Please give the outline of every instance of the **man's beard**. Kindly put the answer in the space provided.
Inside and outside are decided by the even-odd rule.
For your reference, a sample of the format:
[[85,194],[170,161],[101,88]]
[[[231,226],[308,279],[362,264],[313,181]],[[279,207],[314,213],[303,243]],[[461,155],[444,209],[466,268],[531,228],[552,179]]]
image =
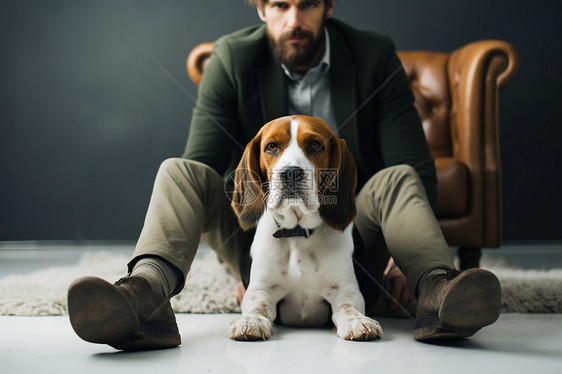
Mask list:
[[[297,29],[283,33],[277,42],[268,34],[269,44],[274,57],[277,62],[284,65],[291,71],[310,64],[322,49],[325,42],[325,36],[322,27],[317,39],[315,39],[313,33],[309,31],[303,30],[299,27]],[[305,40],[305,42],[297,43],[286,43],[286,41],[293,38],[300,38]]]

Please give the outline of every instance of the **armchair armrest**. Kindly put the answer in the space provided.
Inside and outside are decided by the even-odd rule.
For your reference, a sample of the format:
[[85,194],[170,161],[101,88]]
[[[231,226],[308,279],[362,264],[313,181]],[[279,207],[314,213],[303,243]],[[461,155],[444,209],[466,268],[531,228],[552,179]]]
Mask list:
[[486,148],[497,142],[496,134],[498,122],[497,108],[498,102],[498,91],[512,79],[518,69],[518,58],[516,50],[507,42],[490,40],[471,43],[451,53],[448,65],[448,73],[451,96],[450,122],[452,129],[453,153],[454,157],[466,163],[471,170],[477,170],[481,165],[480,155],[472,150],[481,147],[482,139],[485,139]]
[[196,85],[199,85],[202,78],[203,72],[210,57],[213,49],[214,43],[212,42],[208,42],[197,45],[190,53],[186,62],[188,74],[192,80]]
[[499,145],[498,112],[498,91],[511,80],[517,71],[518,59],[516,50],[508,43],[501,41],[479,41],[467,45],[451,53],[447,70],[450,87],[451,99],[450,122],[453,157],[464,163],[468,167],[470,178],[470,200],[469,213],[474,219],[474,225],[484,222],[479,233],[481,246],[495,247],[501,245],[502,219],[501,166]]

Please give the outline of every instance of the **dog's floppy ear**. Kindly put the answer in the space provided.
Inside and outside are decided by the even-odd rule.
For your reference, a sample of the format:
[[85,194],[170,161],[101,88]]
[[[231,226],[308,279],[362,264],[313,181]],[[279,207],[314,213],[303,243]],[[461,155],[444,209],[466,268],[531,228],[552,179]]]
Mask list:
[[352,155],[343,139],[334,138],[331,139],[331,160],[330,167],[327,172],[333,174],[329,176],[324,175],[323,180],[327,182],[322,192],[322,202],[319,209],[322,218],[326,224],[335,229],[343,231],[353,220],[356,215],[355,192],[357,181],[357,174],[355,162]]
[[264,185],[267,180],[266,176],[262,175],[260,165],[260,152],[261,132],[247,145],[240,162],[235,172],[234,185],[234,189],[231,204],[235,212],[238,217],[240,226],[245,230],[249,230],[257,225],[259,219],[263,213],[265,206],[265,194]]

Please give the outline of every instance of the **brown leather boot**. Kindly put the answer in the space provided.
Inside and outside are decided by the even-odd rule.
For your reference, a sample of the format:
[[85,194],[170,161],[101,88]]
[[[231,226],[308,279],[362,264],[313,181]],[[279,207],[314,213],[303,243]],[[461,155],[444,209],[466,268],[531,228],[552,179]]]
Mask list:
[[483,327],[491,324],[497,320],[501,311],[501,290],[499,282],[496,276],[490,272],[482,269],[471,269],[461,272],[455,270],[434,269],[421,282],[419,288],[419,294],[414,333],[414,339],[422,341],[426,340],[472,336],[477,331]]
[[148,282],[143,278],[136,276],[129,276],[121,279],[113,285],[100,278],[92,277],[87,277],[76,280],[70,287],[68,291],[68,310],[71,324],[78,336],[86,341],[94,343],[107,344],[119,350],[148,350],[174,347],[181,344],[181,340],[173,311],[169,300],[157,293],[153,292]]

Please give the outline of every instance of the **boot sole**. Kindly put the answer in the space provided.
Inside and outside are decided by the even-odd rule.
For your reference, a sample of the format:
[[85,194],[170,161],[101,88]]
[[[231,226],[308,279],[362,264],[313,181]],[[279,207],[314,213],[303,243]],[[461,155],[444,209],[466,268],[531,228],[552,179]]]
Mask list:
[[469,337],[482,328],[495,322],[499,317],[501,310],[501,288],[497,277],[490,272],[480,269],[469,269],[460,274],[457,278],[456,283],[449,291],[444,299],[438,315],[421,317],[417,318],[414,331],[414,340],[425,340],[462,337]]
[[132,351],[160,349],[178,346],[181,342],[181,338],[177,330],[177,326],[164,326],[157,324],[141,323],[133,307],[125,297],[114,286],[102,279],[93,277],[88,277],[75,281],[70,287],[68,293],[68,309],[70,321],[74,330],[80,338],[91,343],[108,344],[116,349]]
[[111,345],[127,339],[132,338],[140,333],[139,322],[138,318],[132,307],[125,297],[109,283],[99,278],[87,277],[76,281],[70,287],[68,293],[68,309],[71,325],[79,337],[88,342]]

